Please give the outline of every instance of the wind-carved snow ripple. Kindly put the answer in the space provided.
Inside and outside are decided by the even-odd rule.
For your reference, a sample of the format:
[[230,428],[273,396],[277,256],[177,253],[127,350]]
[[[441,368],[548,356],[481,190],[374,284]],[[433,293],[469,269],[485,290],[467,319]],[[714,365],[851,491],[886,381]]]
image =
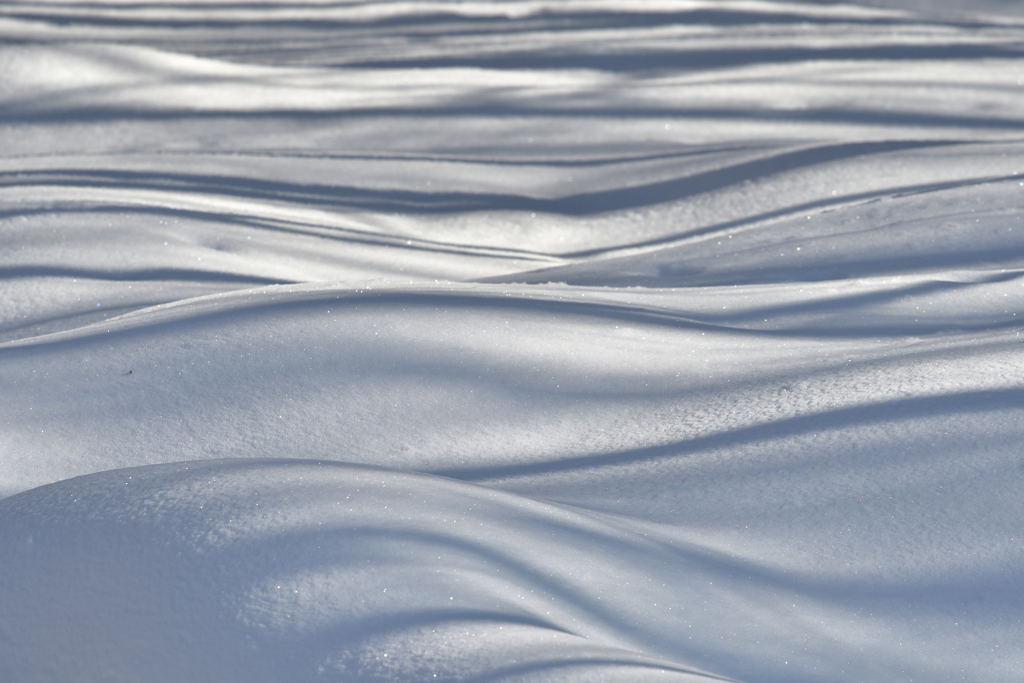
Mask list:
[[656,3],[437,0],[425,11],[414,3],[129,3],[102,0],[86,3],[10,3],[0,22],[0,288],[0,632],[0,681],[594,680],[698,679],[715,675],[764,682],[1021,680],[1022,499],[1020,339],[1024,273],[1021,22],[1009,19],[929,16],[847,5],[685,0]]

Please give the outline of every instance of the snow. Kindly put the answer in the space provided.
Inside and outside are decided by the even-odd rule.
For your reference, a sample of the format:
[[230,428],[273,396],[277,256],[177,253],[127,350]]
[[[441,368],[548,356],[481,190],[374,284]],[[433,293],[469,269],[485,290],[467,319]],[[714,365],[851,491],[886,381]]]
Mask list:
[[1013,3],[863,2],[544,0],[401,2],[153,2],[48,0],[0,7],[0,681],[614,681],[659,680],[1016,682],[1024,678],[1024,461],[1021,313],[1024,308],[1024,25]]

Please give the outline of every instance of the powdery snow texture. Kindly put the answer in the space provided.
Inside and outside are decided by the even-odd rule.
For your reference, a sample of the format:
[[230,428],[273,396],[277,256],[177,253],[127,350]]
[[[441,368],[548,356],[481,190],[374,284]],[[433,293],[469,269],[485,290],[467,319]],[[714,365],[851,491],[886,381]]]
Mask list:
[[16,682],[183,681],[1019,681],[1024,679],[1024,383],[1020,311],[1024,310],[1024,23],[994,0],[960,12],[949,3],[624,2],[614,1],[131,3],[4,2],[0,15],[0,680]]

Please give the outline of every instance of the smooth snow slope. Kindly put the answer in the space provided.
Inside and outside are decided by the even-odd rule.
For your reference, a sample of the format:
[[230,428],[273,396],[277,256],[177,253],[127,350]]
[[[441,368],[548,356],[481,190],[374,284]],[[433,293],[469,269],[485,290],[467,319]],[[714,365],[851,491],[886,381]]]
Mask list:
[[0,681],[373,681],[468,680],[1024,681],[1024,337],[1024,21],[994,0],[969,12],[941,3],[708,2],[694,1],[162,2],[0,2]]

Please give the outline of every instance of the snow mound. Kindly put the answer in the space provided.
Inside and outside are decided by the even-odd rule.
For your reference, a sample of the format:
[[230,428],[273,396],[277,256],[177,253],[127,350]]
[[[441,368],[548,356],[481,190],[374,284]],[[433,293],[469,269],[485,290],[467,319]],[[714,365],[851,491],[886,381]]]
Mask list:
[[[0,543],[7,557],[0,580],[0,679],[27,683],[52,680],[161,681],[465,680],[471,678],[556,680],[567,675],[596,680],[706,680],[681,663],[636,651],[634,644],[648,636],[667,644],[686,637],[687,616],[695,606],[681,594],[659,607],[647,601],[659,598],[682,555],[610,520],[450,480],[330,462],[227,460],[160,465],[103,472],[37,489],[0,501]],[[644,577],[625,588],[621,583],[622,572]]]

